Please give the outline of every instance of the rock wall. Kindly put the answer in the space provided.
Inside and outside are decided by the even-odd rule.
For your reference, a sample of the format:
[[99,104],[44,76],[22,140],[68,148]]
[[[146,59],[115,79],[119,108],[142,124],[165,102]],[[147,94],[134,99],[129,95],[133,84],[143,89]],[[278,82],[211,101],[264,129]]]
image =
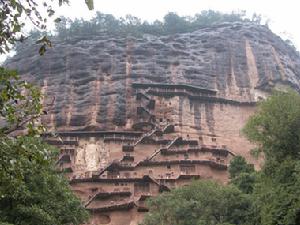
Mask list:
[[225,24],[200,30],[192,33],[169,36],[136,38],[131,37],[123,38],[102,36],[98,37],[75,37],[70,40],[63,41],[53,40],[54,48],[49,50],[45,56],[39,57],[36,53],[36,48],[27,48],[8,62],[10,66],[18,69],[21,74],[31,77],[43,85],[46,96],[55,96],[55,107],[50,111],[47,122],[58,130],[78,130],[86,129],[105,130],[130,128],[130,123],[134,118],[134,108],[132,83],[148,83],[189,84],[208,89],[215,89],[221,97],[245,101],[255,101],[260,90],[265,90],[277,83],[288,84],[299,90],[299,82],[298,78],[300,67],[299,56],[278,37],[273,34],[267,28],[248,24],[236,24]]
[[6,63],[13,68],[17,68],[22,76],[40,84],[46,97],[44,103],[48,113],[41,119],[48,128],[57,132],[62,141],[50,135],[45,135],[46,140],[62,149],[59,161],[59,167],[66,172],[73,189],[84,202],[85,206],[91,211],[93,216],[90,224],[132,225],[140,222],[147,207],[143,204],[147,198],[188,183],[192,179],[214,179],[225,184],[228,180],[227,167],[232,155],[243,155],[251,162],[259,166],[250,156],[249,151],[253,147],[243,136],[240,131],[249,117],[255,110],[256,103],[267,96],[271,89],[290,86],[299,91],[300,63],[299,55],[289,46],[265,27],[251,24],[232,23],[205,28],[192,33],[158,37],[149,36],[120,38],[103,35],[91,37],[74,37],[68,41],[54,40],[54,48],[50,50],[42,57],[38,56],[36,48],[26,47]]

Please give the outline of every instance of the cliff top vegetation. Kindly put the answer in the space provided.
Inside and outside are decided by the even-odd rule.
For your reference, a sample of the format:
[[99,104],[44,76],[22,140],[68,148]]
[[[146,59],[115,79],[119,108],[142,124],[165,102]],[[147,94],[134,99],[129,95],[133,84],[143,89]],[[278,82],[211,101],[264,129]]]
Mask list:
[[[260,15],[254,14],[251,19],[246,17],[246,11],[227,13],[223,13],[218,11],[209,10],[203,11],[193,16],[180,16],[172,11],[164,16],[163,21],[156,20],[153,22],[143,21],[139,18],[131,15],[124,16],[126,17],[117,18],[110,14],[106,14],[99,12],[89,21],[80,19],[71,20],[66,18],[60,18],[60,22],[56,23],[55,35],[62,39],[74,36],[88,36],[106,33],[106,34],[111,35],[125,36],[129,35],[136,36],[141,36],[145,34],[153,35],[157,36],[191,32],[199,29],[226,22],[250,22],[259,25],[262,23],[262,19]],[[35,31],[32,31],[32,36],[39,34]]]

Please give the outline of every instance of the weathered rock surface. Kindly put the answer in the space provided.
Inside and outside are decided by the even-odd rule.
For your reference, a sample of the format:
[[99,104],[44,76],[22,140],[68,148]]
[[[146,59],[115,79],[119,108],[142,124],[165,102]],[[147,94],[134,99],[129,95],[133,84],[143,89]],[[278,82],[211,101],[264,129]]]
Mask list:
[[47,120],[55,129],[64,130],[94,129],[99,130],[114,129],[125,126],[134,115],[131,97],[133,93],[131,83],[155,83],[178,84],[189,84],[204,88],[218,90],[218,95],[228,98],[246,101],[255,100],[254,95],[255,90],[265,90],[277,83],[288,84],[299,90],[300,62],[299,57],[292,48],[266,28],[248,24],[237,24],[226,24],[204,29],[191,33],[159,37],[129,38],[92,37],[88,39],[83,39],[79,37],[63,42],[54,40],[54,48],[48,51],[46,55],[42,57],[37,56],[36,48],[27,49],[19,54],[9,61],[10,66],[18,69],[20,73],[41,82],[47,96],[55,96],[55,108],[50,112]]
[[44,57],[37,56],[37,48],[27,48],[8,61],[8,65],[19,70],[20,74],[40,84],[45,95],[45,106],[49,113],[42,118],[45,125],[58,132],[63,142],[47,135],[47,142],[59,146],[62,150],[58,165],[68,173],[73,190],[80,196],[93,216],[90,224],[137,225],[147,208],[144,203],[145,199],[164,191],[184,185],[192,179],[214,179],[224,183],[228,181],[227,168],[232,155],[242,155],[258,166],[257,162],[250,157],[249,151],[253,147],[239,132],[255,109],[256,102],[266,97],[271,88],[290,86],[300,91],[300,59],[298,54],[282,40],[265,27],[249,24],[234,23],[205,28],[192,33],[158,37],[148,36],[141,38],[128,37],[124,38],[101,36],[85,38],[75,37],[66,41],[54,40],[54,48],[49,50]]

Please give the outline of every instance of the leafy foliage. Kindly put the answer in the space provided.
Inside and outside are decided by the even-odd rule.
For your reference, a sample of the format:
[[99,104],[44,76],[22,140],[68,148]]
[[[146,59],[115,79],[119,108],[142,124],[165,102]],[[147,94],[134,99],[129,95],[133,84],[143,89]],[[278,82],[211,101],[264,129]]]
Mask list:
[[270,225],[281,224],[285,225],[294,224],[299,224],[300,215],[299,180],[299,161],[289,158],[280,163],[276,163],[271,177],[262,171],[256,179],[255,187],[251,197],[253,201],[252,213],[253,215],[252,220],[252,224],[258,225],[262,224]]
[[38,138],[21,137],[16,139],[1,138],[0,141],[1,168],[0,173],[0,221],[18,225],[34,225],[38,224],[53,225],[72,224],[76,225],[81,224],[86,221],[88,215],[84,208],[81,204],[79,199],[72,193],[67,182],[62,175],[57,172],[54,167],[54,162],[57,150],[45,144]]
[[28,129],[29,134],[34,134],[39,131],[43,131],[43,127],[36,124],[36,120],[42,112],[42,106],[40,102],[42,96],[39,89],[31,84],[19,79],[16,71],[10,70],[0,67],[0,131],[0,135],[7,135],[19,129],[29,128]]
[[[42,112],[41,94],[38,88],[19,79],[16,71],[8,70],[1,67],[0,70],[0,182],[0,224],[13,224],[18,225],[43,224],[47,225],[60,224],[80,224],[86,221],[88,215],[80,201],[71,191],[66,181],[61,174],[55,171],[55,161],[57,150],[43,143],[41,138],[36,137],[44,128],[36,122]],[[13,137],[19,129],[28,129],[22,136]]]
[[[1,159],[0,164],[1,168],[0,172],[1,184],[1,196],[4,196],[5,190],[9,190],[14,187],[18,183],[24,181],[26,174],[30,173],[30,170],[39,166],[44,167],[42,166],[48,167],[51,165],[51,161],[55,152],[52,148],[45,148],[40,141],[28,137],[12,138],[5,137],[1,137],[0,141],[0,151]],[[10,179],[11,180],[17,183],[11,183]],[[10,182],[13,186],[9,186]]]
[[[36,137],[43,131],[43,127],[38,123],[38,119],[43,112],[41,101],[42,96],[40,90],[34,86],[20,79],[16,71],[10,70],[0,67],[0,225],[34,225],[38,224],[53,225],[53,224],[60,225],[71,224],[78,225],[87,221],[88,215],[78,198],[72,193],[67,182],[63,176],[55,170],[55,160],[57,156],[57,150],[43,143],[40,137]],[[0,0],[0,54],[8,52],[13,44],[24,39],[21,28],[25,25],[22,21],[26,16],[38,29],[45,30],[47,19],[54,15],[54,11],[47,1],[43,2],[43,6],[46,10],[46,15],[43,19],[40,8],[36,0],[19,1],[11,0]],[[51,43],[45,35],[35,43],[41,44],[40,52],[41,56],[46,50],[46,46],[51,46]],[[86,1],[89,8],[93,8],[93,0]],[[68,2],[67,0],[58,0],[59,5]],[[39,36],[41,33],[35,33]]]
[[[34,27],[40,30],[46,30],[47,26],[47,20],[53,17],[55,13],[53,9],[53,1],[44,1],[30,0],[23,1],[11,0],[0,0],[0,54],[9,52],[12,45],[19,41],[23,41],[25,38],[24,32],[23,34],[22,29],[25,25],[24,19],[29,20]],[[51,46],[51,43],[45,35],[39,41],[40,45],[41,43],[40,54],[44,54],[47,46]],[[89,9],[93,9],[93,0],[85,0],[86,4]],[[61,5],[69,2],[69,0],[57,0],[58,4]],[[60,20],[56,18],[54,21],[57,22]]]
[[245,133],[250,140],[256,143],[259,147],[260,152],[264,154],[265,162],[261,172],[260,172],[254,187],[253,195],[254,207],[254,224],[273,225],[282,224],[286,225],[291,224],[300,224],[300,197],[299,188],[300,170],[299,147],[300,141],[299,137],[300,125],[300,97],[297,92],[290,90],[285,92],[275,91],[269,99],[261,103],[258,112],[250,118],[244,130]]
[[[42,30],[46,29],[47,17],[50,17],[54,15],[54,11],[51,5],[49,5],[45,2],[41,5],[45,8],[47,16],[42,16],[42,14],[39,10],[40,6],[37,1],[33,0],[24,1],[8,0],[2,0],[0,3],[0,24],[1,22],[0,31],[0,54],[10,51],[10,46],[17,41],[22,41],[25,37],[21,30],[25,25],[24,21],[24,17],[28,18],[35,27]],[[62,0],[64,1],[59,2],[66,2],[66,0]]]
[[245,127],[244,132],[249,139],[251,141],[257,144],[261,152],[263,152],[267,161],[271,160],[275,160],[279,162],[289,156],[300,160],[300,98],[297,92],[290,90],[285,92],[274,91],[272,96],[268,100],[263,102],[260,104],[258,113],[251,117]]
[[230,176],[230,178],[235,178],[241,174],[242,173],[249,173],[254,172],[254,166],[250,164],[247,163],[245,159],[241,156],[236,156],[231,160],[230,164],[228,172],[229,172]]
[[76,19],[73,21],[62,18],[62,22],[57,24],[56,29],[58,37],[63,39],[75,36],[89,36],[104,33],[115,36],[125,36],[127,35],[140,36],[144,34],[159,35],[163,35],[180,33],[191,32],[201,28],[206,27],[225,22],[251,22],[257,24],[261,24],[261,16],[256,15],[250,20],[245,17],[245,12],[226,14],[217,11],[209,10],[207,11],[203,11],[199,14],[197,14],[193,17],[184,17],[172,12],[165,15],[163,22],[157,20],[152,23],[145,21],[143,22],[138,18],[128,14],[125,18],[116,18],[110,14],[105,14],[98,12],[92,20],[88,21]]
[[248,210],[251,204],[247,197],[235,187],[230,185],[224,186],[211,181],[197,181],[188,186],[187,186],[173,190],[149,201],[150,211],[146,216],[143,225],[171,225],[176,225],[217,225],[244,224],[247,220],[248,214]]
[[231,160],[230,165],[228,170],[231,180],[230,182],[237,187],[243,192],[248,194],[253,192],[254,185],[256,177],[256,173],[255,172],[254,167],[252,164],[248,164],[245,159],[241,156],[236,156]]

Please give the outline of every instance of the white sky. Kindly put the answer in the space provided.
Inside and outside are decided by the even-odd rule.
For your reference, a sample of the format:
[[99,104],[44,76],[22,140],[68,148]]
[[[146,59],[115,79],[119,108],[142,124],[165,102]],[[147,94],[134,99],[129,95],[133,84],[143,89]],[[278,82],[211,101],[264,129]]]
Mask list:
[[[112,14],[117,17],[125,16],[127,14],[131,14],[140,18],[143,20],[153,21],[156,19],[162,20],[163,16],[169,12],[177,12],[179,15],[184,16],[193,15],[202,11],[210,9],[225,12],[244,10],[250,15],[254,13],[260,14],[264,17],[270,19],[269,25],[272,31],[285,39],[287,38],[291,40],[298,49],[300,49],[300,29],[299,25],[300,21],[300,0],[216,0],[134,0],[94,0],[95,10],[91,11],[88,10],[83,0],[70,0],[70,6],[64,6],[56,9],[56,16],[62,15],[73,19],[76,17],[82,17],[86,19],[93,17],[95,11],[99,11]],[[4,59],[0,56],[0,62]]]

